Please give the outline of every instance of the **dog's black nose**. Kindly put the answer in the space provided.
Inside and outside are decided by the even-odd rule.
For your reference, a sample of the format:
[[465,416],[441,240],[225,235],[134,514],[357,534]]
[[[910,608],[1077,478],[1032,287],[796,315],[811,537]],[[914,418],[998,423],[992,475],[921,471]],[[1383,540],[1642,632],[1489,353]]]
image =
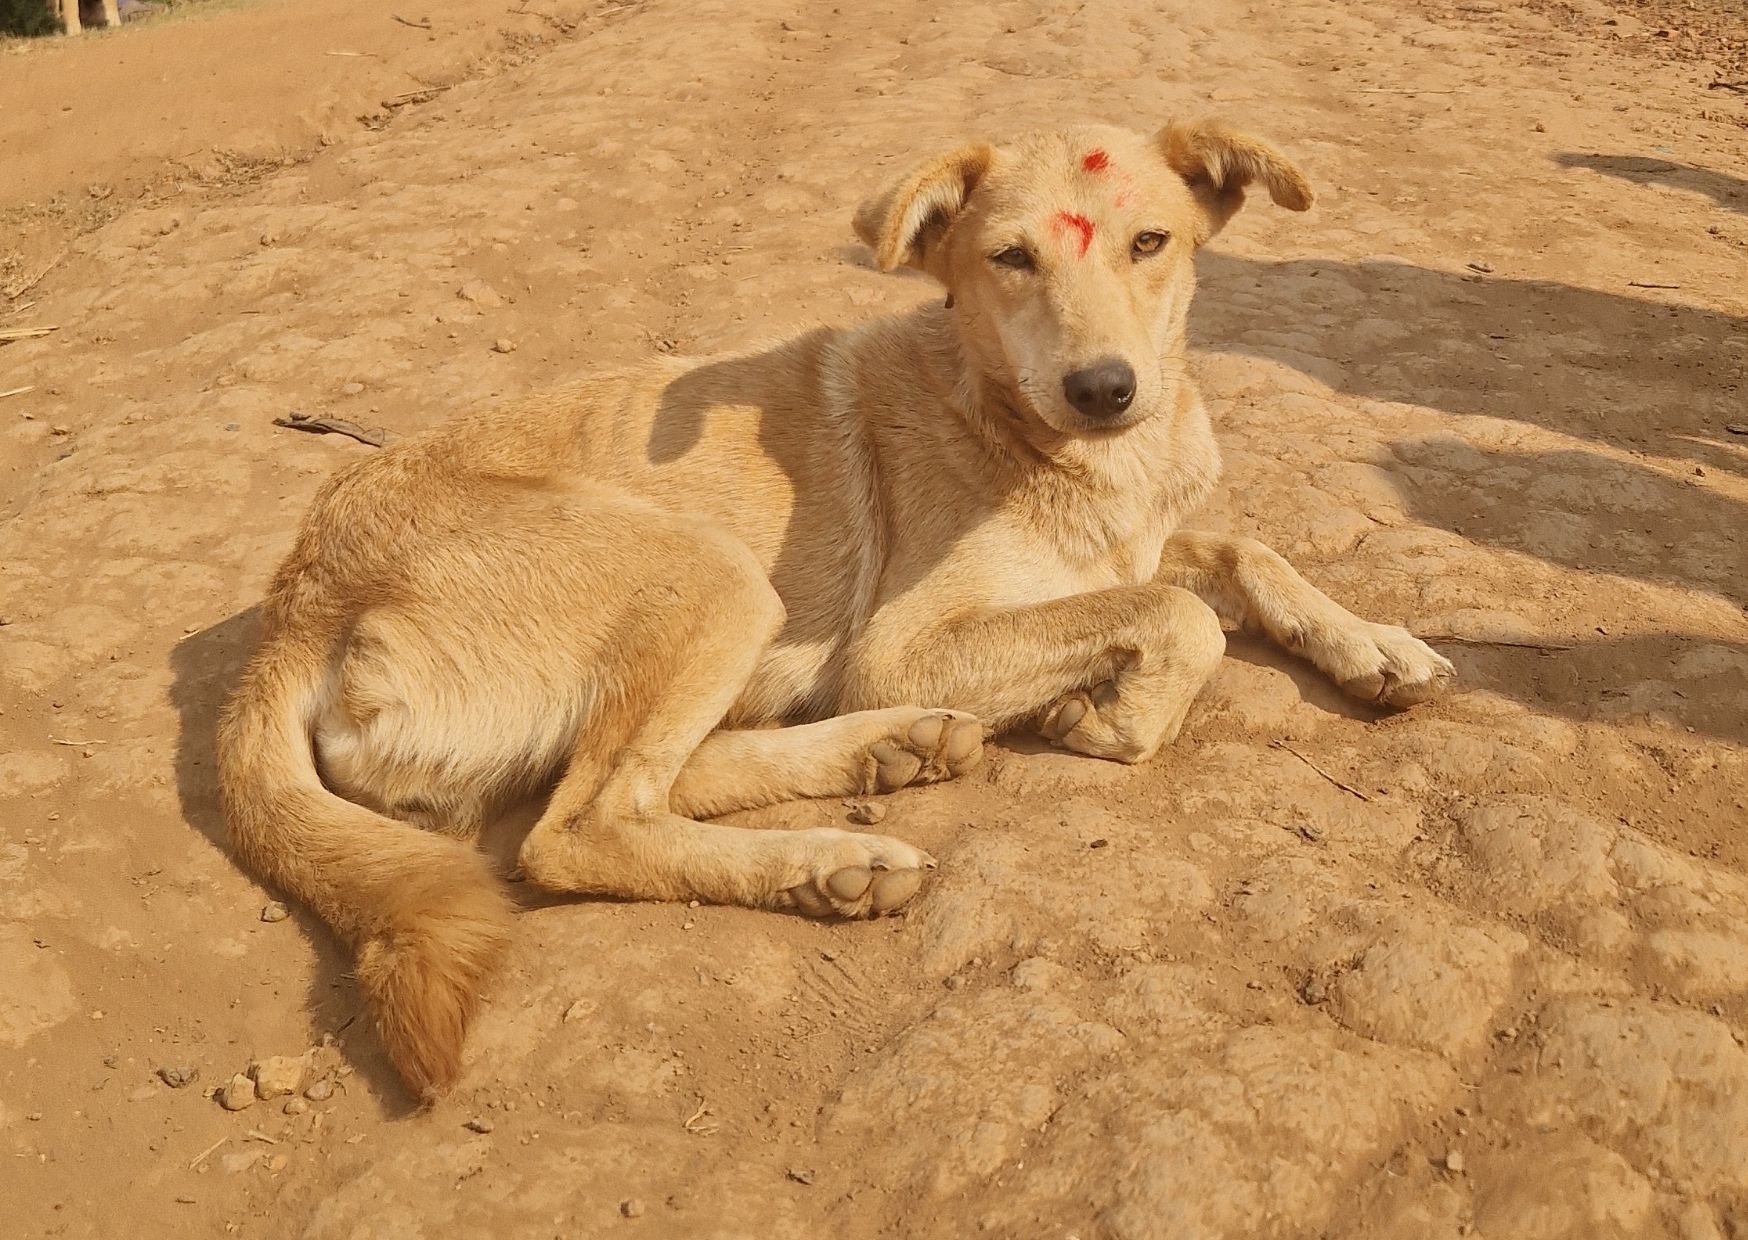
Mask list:
[[1136,378],[1133,368],[1126,362],[1115,359],[1104,359],[1091,366],[1066,375],[1063,382],[1066,398],[1079,412],[1090,418],[1113,418],[1128,408],[1135,396]]

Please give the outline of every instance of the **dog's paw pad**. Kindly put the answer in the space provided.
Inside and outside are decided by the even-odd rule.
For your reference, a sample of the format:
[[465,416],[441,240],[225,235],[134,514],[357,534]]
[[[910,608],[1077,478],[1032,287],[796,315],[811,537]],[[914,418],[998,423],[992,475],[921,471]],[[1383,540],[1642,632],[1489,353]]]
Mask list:
[[904,906],[920,891],[927,872],[938,863],[924,851],[887,837],[831,830],[807,834],[823,846],[820,858],[807,867],[811,872],[803,881],[791,885],[783,892],[788,904],[807,915],[821,918],[879,916]]
[[870,769],[865,777],[863,791],[873,793],[888,792],[914,784],[937,782],[964,774],[980,763],[983,752],[983,728],[981,722],[965,712],[933,710],[920,712],[886,739],[872,744],[868,751]]

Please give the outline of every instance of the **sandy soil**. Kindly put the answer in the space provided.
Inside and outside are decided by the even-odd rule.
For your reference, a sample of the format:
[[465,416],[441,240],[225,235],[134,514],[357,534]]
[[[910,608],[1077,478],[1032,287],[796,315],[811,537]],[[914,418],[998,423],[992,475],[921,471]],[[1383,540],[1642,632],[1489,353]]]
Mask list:
[[[1748,1236],[1748,439],[1747,96],[1708,85],[1729,60],[1720,0],[1685,45],[1657,35],[1658,5],[1131,0],[787,6],[764,0],[531,5],[550,20],[468,0],[401,12],[431,34],[342,0],[273,0],[61,43],[0,48],[5,273],[0,328],[58,326],[1,348],[0,416],[0,1192],[16,1236],[583,1237],[1575,1238]],[[275,415],[312,410],[403,430],[655,348],[697,351],[915,303],[928,287],[870,271],[846,224],[856,197],[898,162],[965,136],[1092,117],[1145,126],[1210,108],[1276,137],[1323,191],[1309,217],[1253,209],[1204,257],[1196,361],[1229,454],[1229,488],[1206,522],[1267,538],[1350,606],[1439,637],[1466,691],[1408,715],[1373,719],[1288,660],[1239,641],[1175,748],[1141,770],[1010,746],[968,781],[894,796],[885,825],[942,858],[941,875],[902,919],[835,927],[735,910],[530,900],[457,1096],[432,1114],[408,1115],[330,940],[298,911],[283,921],[223,851],[209,770],[213,713],[251,642],[251,607],[319,480],[370,447],[273,428]],[[316,1098],[225,1110],[210,1093],[258,1058],[309,1053]],[[830,802],[755,816],[780,825],[845,821]]]

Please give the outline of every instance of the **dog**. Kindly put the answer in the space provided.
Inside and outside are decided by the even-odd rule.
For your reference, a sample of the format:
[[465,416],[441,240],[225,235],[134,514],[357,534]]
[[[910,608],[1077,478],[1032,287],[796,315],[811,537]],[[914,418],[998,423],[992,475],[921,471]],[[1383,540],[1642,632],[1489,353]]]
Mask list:
[[[83,25],[81,10],[81,0],[56,0],[59,14],[62,20],[65,34],[76,35],[82,33]],[[110,28],[118,28],[122,23],[118,8],[118,0],[100,0],[99,11],[103,25]]]
[[1350,615],[1260,542],[1179,529],[1216,484],[1220,455],[1184,357],[1194,258],[1257,186],[1290,211],[1311,206],[1306,177],[1272,146],[1214,122],[1178,123],[1150,135],[1092,127],[960,148],[920,163],[861,206],[853,225],[883,271],[913,266],[942,284],[949,296],[901,316],[702,361],[666,358],[453,421],[344,468],[322,488],[264,602],[262,640],[221,720],[218,767],[232,841],[244,864],[314,908],[352,947],[388,1053],[411,1089],[429,1101],[455,1082],[476,997],[508,943],[508,897],[469,838],[504,801],[552,785],[550,799],[518,854],[526,878],[551,891],[726,903],[846,918],[889,912],[915,896],[935,860],[901,839],[832,829],[754,831],[703,820],[784,800],[874,793],[952,777],[977,765],[986,736],[1024,727],[1077,754],[1138,764],[1172,740],[1224,651],[1226,624],[1260,630],[1366,701],[1404,707],[1443,690],[1453,667],[1406,630]]

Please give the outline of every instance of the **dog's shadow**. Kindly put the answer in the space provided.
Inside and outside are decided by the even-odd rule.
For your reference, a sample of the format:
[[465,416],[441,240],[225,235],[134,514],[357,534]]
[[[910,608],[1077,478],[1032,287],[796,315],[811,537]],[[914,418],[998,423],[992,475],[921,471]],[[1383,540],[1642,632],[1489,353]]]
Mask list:
[[[233,862],[218,792],[215,754],[218,716],[258,641],[259,608],[251,608],[182,640],[171,653],[171,700],[180,717],[175,759],[176,784],[184,819]],[[316,957],[305,1008],[310,1024],[311,1045],[325,1033],[335,1034],[344,1054],[387,1114],[409,1114],[416,1108],[389,1061],[352,976],[350,954],[321,921],[300,904],[288,901],[293,919],[309,940]],[[284,1048],[252,1047],[257,1053],[286,1053]]]

